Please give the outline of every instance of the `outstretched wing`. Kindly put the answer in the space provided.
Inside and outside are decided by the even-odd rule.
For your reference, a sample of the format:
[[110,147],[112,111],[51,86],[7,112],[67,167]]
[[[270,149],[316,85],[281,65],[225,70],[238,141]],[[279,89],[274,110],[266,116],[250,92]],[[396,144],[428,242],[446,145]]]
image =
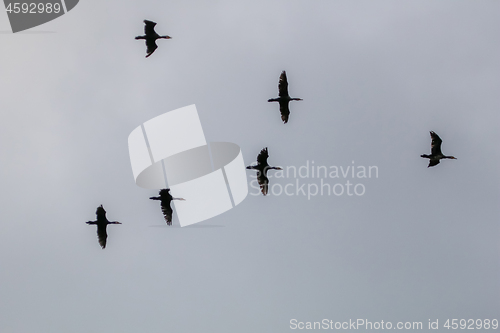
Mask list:
[[431,167],[436,165],[440,163],[440,160],[438,159],[431,159],[430,158],[428,167]]
[[146,58],[150,56],[158,47],[155,40],[153,39],[146,39],[147,53]]
[[257,158],[257,161],[259,165],[267,165],[267,160],[269,156],[268,152],[268,148],[267,147],[263,149],[262,149]]
[[268,191],[268,184],[269,180],[268,179],[264,173],[258,172],[258,174],[257,179],[261,189],[261,191],[264,196],[267,195]]
[[162,212],[166,221],[168,225],[169,224],[172,222],[172,217],[173,211],[170,204],[170,200],[168,201],[163,201],[162,199],[161,204],[161,206]]
[[103,250],[106,246],[107,234],[106,229],[106,225],[98,225],[97,230],[97,234],[100,246],[101,246]]
[[289,108],[289,102],[287,101],[280,101],[280,109],[281,117],[282,121],[286,124],[288,121],[290,113]]
[[441,145],[442,141],[441,139],[435,132],[431,131],[430,133],[432,141],[431,142],[431,154],[436,156],[438,155],[442,155],[441,149]]
[[144,20],[145,25],[144,30],[144,31],[147,36],[154,35],[156,34],[154,27],[155,27],[157,23],[148,20]]
[[282,97],[288,96],[288,85],[286,73],[285,71],[282,71],[281,75],[280,75],[278,87],[279,91],[279,96]]

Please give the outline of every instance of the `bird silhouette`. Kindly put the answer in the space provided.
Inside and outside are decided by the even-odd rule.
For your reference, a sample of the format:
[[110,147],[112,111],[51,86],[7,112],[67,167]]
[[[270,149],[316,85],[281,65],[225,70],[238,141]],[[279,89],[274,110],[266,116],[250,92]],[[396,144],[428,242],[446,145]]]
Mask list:
[[154,28],[155,27],[157,23],[148,20],[144,20],[145,25],[144,30],[145,35],[143,36],[139,36],[135,37],[136,40],[143,39],[145,39],[145,43],[147,47],[147,53],[146,58],[150,56],[158,47],[156,43],[157,38],[158,39],[169,39],[173,38],[167,35],[163,36],[158,35],[155,31]]
[[167,225],[172,225],[172,217],[173,211],[171,207],[171,201],[174,200],[186,200],[182,198],[174,198],[170,193],[169,194],[170,190],[168,187],[167,189],[163,189],[159,191],[159,197],[150,197],[151,200],[160,200],[160,203],[163,214]]
[[269,180],[267,177],[267,171],[271,169],[278,170],[282,170],[282,167],[273,167],[269,166],[267,160],[269,156],[267,147],[261,150],[261,151],[257,157],[257,165],[247,166],[246,169],[250,169],[257,170],[257,179],[261,189],[262,194],[265,196],[268,192],[268,186]]
[[429,158],[429,163],[428,167],[431,167],[436,165],[440,163],[440,159],[457,159],[453,156],[445,156],[441,151],[441,147],[442,141],[440,137],[434,132],[430,130],[430,135],[432,140],[431,143],[431,154],[429,155],[424,154],[420,156],[424,158]]
[[282,71],[279,80],[278,88],[279,92],[279,97],[269,99],[268,102],[279,102],[282,121],[286,124],[288,121],[290,113],[289,108],[289,102],[293,100],[301,101],[301,98],[290,98],[288,91],[288,85],[286,73],[285,71]]
[[90,221],[86,222],[87,224],[92,225],[97,225],[97,234],[99,242],[103,250],[106,246],[107,234],[106,229],[108,224],[122,224],[122,223],[115,221],[111,221],[113,222],[108,221],[106,217],[106,212],[103,207],[102,205],[97,208],[96,212],[97,220],[95,221]]

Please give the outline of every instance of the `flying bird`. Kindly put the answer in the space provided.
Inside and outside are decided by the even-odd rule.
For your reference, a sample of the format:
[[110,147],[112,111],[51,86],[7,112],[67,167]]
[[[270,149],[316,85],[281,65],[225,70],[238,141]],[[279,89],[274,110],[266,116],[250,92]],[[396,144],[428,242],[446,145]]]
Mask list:
[[99,243],[103,250],[106,246],[107,234],[106,229],[108,224],[121,224],[120,222],[114,221],[111,222],[107,220],[106,216],[106,212],[103,207],[102,205],[97,208],[96,213],[97,219],[96,221],[92,221],[86,222],[87,224],[92,225],[97,225],[97,232]]
[[163,189],[159,191],[159,197],[150,197],[151,200],[160,200],[160,203],[163,214],[166,221],[167,225],[172,225],[172,217],[173,211],[171,207],[171,201],[174,200],[186,200],[182,198],[174,198],[170,193],[169,194],[170,190],[168,187],[167,189]]
[[279,80],[278,88],[279,92],[279,97],[269,99],[268,102],[279,102],[280,108],[281,117],[285,125],[288,121],[290,112],[289,109],[289,102],[293,100],[301,101],[301,98],[291,98],[288,93],[288,85],[286,73],[285,71],[282,71]]
[[420,156],[424,158],[429,158],[429,163],[428,167],[431,167],[436,165],[440,163],[440,159],[457,159],[453,156],[445,156],[441,151],[441,147],[442,141],[440,137],[434,132],[430,130],[430,135],[432,140],[431,143],[431,154],[429,155],[424,154]]
[[267,171],[271,169],[278,170],[282,170],[282,167],[273,167],[269,166],[267,160],[269,156],[268,151],[268,147],[262,149],[257,158],[257,165],[247,166],[246,169],[250,169],[257,170],[257,179],[261,189],[262,194],[265,196],[268,192],[268,186],[269,180],[267,177]]
[[173,38],[167,35],[163,36],[158,35],[155,31],[154,28],[155,27],[157,23],[151,21],[145,20],[144,21],[145,25],[144,30],[145,35],[143,36],[139,36],[135,37],[136,40],[143,39],[145,39],[145,43],[147,47],[147,53],[146,58],[150,56],[158,47],[156,43],[157,38],[158,39],[169,39]]

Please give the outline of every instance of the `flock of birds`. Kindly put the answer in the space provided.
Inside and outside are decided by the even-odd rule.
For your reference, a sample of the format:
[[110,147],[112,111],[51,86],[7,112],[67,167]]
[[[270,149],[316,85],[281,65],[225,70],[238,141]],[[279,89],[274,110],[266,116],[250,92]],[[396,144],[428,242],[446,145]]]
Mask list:
[[[257,178],[261,191],[264,196],[268,194],[268,190],[269,180],[267,176],[268,170],[282,170],[282,168],[270,166],[267,161],[269,157],[268,148],[264,147],[257,156],[257,164],[248,166],[245,169],[257,170]],[[278,88],[278,97],[269,99],[268,102],[278,102],[280,108],[281,118],[284,124],[288,122],[290,114],[289,105],[289,101],[302,101],[302,98],[293,98],[289,96],[288,89],[288,82],[286,72],[282,71],[279,79]],[[136,40],[144,39],[147,49],[146,58],[152,55],[158,47],[156,43],[156,39],[172,39],[169,35],[161,36],[154,30],[157,23],[148,20],[144,20],[145,25],[144,30],[145,35],[135,37]],[[97,225],[97,232],[99,243],[103,249],[106,247],[107,233],[106,229],[108,224],[122,224],[116,221],[109,222],[106,217],[106,212],[101,204],[96,211],[97,221],[85,222],[90,225]],[[423,154],[420,157],[429,159],[429,167],[439,164],[441,159],[457,159],[453,156],[447,156],[442,153],[441,149],[442,139],[434,132],[430,130],[431,142],[431,155]],[[172,216],[173,212],[171,205],[171,200],[186,200],[182,198],[174,198],[170,193],[170,188],[159,190],[159,197],[150,197],[151,200],[159,200],[162,212],[167,225],[172,225]]]

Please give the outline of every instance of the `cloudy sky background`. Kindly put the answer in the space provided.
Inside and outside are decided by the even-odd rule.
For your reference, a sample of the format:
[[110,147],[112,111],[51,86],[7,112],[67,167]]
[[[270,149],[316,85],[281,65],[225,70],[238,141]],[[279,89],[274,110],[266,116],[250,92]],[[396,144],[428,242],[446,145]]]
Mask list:
[[[3,116],[0,125],[1,196],[0,223],[0,332],[290,332],[289,320],[307,321],[363,319],[395,322],[439,320],[441,328],[446,319],[499,319],[500,301],[499,201],[500,45],[499,1],[221,1],[133,2],[82,0],[72,11],[58,19],[25,32],[12,35],[6,12],[0,12],[0,109]],[[197,106],[207,141],[232,141],[241,147],[247,165],[254,162],[260,149],[268,146],[272,165],[300,167],[308,162],[328,166],[378,166],[378,179],[324,179],[330,183],[363,183],[367,192],[362,196],[251,196],[233,210],[190,228],[166,227],[158,203],[147,198],[158,193],[135,186],[128,156],[127,137],[134,128],[155,116],[191,104]],[[290,122],[283,126],[276,103],[266,103],[276,95],[280,71],[287,70],[290,95],[305,100],[291,103]],[[109,218],[124,224],[108,228],[108,248],[101,250],[93,227],[83,223],[95,219],[95,208],[103,203]],[[158,41],[159,49],[146,60],[144,42],[132,39],[142,34],[144,18],[158,22],[156,31],[174,38]],[[420,155],[430,153],[430,129],[443,138],[443,153],[457,157],[430,169]],[[295,179],[270,179],[275,184],[295,183]],[[318,178],[303,181],[319,184]]]

